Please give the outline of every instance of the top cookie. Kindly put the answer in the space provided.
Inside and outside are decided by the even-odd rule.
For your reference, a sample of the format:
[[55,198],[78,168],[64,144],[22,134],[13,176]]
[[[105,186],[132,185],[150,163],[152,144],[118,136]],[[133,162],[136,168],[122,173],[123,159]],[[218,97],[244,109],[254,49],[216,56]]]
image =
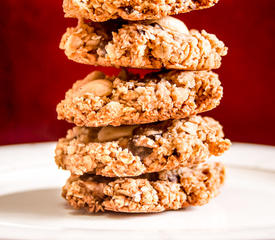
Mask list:
[[78,26],[74,28],[68,28],[66,33],[63,36],[59,47],[64,50],[68,58],[77,62],[92,65],[138,68],[151,69],[159,69],[163,68],[170,69],[195,70],[208,70],[220,68],[221,62],[221,58],[227,54],[227,47],[215,35],[207,33],[204,29],[200,32],[196,30],[188,30],[183,22],[173,17],[165,17],[157,20],[143,21],[138,22],[112,21],[104,23],[86,23],[80,19]]
[[115,1],[111,0],[64,0],[63,5],[64,12],[66,17],[72,17],[77,18],[82,17],[97,22],[101,22],[106,21],[112,19],[121,18],[134,21],[140,20],[153,19],[158,19],[165,16],[178,14],[211,7],[215,5],[219,0],[180,0],[174,1],[152,0],[119,0]]

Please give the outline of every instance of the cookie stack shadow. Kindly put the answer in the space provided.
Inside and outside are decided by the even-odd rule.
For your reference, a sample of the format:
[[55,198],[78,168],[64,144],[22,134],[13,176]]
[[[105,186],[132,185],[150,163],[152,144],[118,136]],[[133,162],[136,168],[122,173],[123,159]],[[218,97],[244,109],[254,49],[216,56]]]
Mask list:
[[[107,76],[103,72],[95,71],[75,83],[57,107],[58,118],[77,125],[68,131],[66,137],[59,139],[55,152],[56,165],[71,172],[71,176],[63,188],[62,195],[74,209],[84,208],[91,212],[109,211],[135,213],[158,212],[178,209],[206,204],[219,193],[220,188],[224,182],[225,170],[222,163],[213,159],[209,160],[212,155],[218,156],[230,148],[230,141],[224,138],[222,126],[212,118],[199,116],[198,114],[212,109],[219,105],[223,91],[218,75],[210,70],[220,68],[222,58],[227,52],[225,45],[216,36],[205,31],[189,30],[181,20],[167,16],[213,6],[217,0],[197,1],[183,1],[167,4],[162,1],[105,1],[100,4],[96,1],[64,0],[63,6],[66,16],[78,18],[78,26],[68,29],[62,38],[60,45],[69,59],[83,64],[122,67],[120,73],[115,76]],[[144,76],[128,72],[128,67],[158,70]]]

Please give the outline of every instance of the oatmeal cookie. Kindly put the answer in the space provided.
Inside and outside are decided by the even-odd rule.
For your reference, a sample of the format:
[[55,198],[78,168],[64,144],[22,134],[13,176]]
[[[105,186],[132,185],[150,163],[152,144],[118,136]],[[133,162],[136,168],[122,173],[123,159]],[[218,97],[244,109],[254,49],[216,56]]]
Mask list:
[[68,28],[66,33],[63,36],[60,44],[60,48],[65,50],[65,53],[69,59],[85,64],[106,66],[125,67],[151,69],[159,69],[163,68],[170,69],[195,70],[208,70],[220,68],[221,62],[221,57],[227,55],[227,48],[222,41],[218,40],[216,36],[208,33],[204,29],[200,32],[196,30],[188,30],[182,21],[172,17],[166,17],[158,20],[136,22],[116,21],[111,21],[103,23],[86,23],[80,19],[78,26],[73,28]]
[[97,22],[103,22],[112,19],[121,18],[133,21],[151,19],[158,19],[168,15],[172,15],[189,12],[193,10],[198,10],[208,8],[214,6],[219,0],[176,0],[172,1],[154,0],[120,0],[116,1],[110,0],[64,0],[63,3],[63,8],[65,13],[65,17],[70,17],[77,18],[81,17],[87,19]]
[[115,177],[138,176],[145,173],[156,172],[175,169],[181,167],[188,167],[203,162],[212,155],[219,156],[230,147],[230,141],[224,138],[222,127],[218,122],[208,117],[192,116],[181,120],[171,120],[150,124],[114,127],[110,126],[101,128],[97,128],[75,127],[68,131],[66,138],[61,138],[58,142],[55,152],[55,160],[57,165],[66,170],[70,170],[73,175],[81,175],[85,173],[90,173],[110,177]]
[[109,211],[133,213],[138,213],[161,212],[167,210],[175,210],[192,206],[197,206],[206,204],[219,193],[220,188],[224,182],[225,172],[223,164],[214,162],[201,165],[191,168],[181,168],[171,171],[165,171],[158,173],[145,174],[137,178],[108,178],[94,175],[72,176],[68,179],[66,184],[63,188],[62,195],[68,202],[72,206],[77,209],[84,208],[90,212]]
[[140,124],[149,123],[171,119],[178,119],[213,109],[219,104],[223,91],[217,74],[210,71],[181,71],[177,70],[165,72],[149,73],[142,78],[138,75],[132,74],[124,70],[116,77],[110,77],[99,71],[95,71],[90,74],[84,79],[76,82],[70,90],[66,94],[65,100],[61,101],[57,107],[58,119],[64,119],[79,126],[94,127],[99,127],[110,125],[114,126]]

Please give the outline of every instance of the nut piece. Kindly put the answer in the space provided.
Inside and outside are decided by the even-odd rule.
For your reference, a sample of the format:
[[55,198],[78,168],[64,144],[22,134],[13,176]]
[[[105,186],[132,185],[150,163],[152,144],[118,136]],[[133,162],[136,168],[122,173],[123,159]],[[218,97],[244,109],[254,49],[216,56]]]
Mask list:
[[100,197],[102,198],[104,197],[104,193],[103,193],[105,185],[104,183],[91,182],[87,181],[88,182],[84,182],[84,184],[86,188],[87,189],[91,192],[92,192],[94,196]]
[[176,18],[169,16],[167,16],[160,19],[152,21],[153,22],[158,24],[164,28],[166,28],[172,31],[177,32],[184,34],[188,34],[189,36],[189,31],[186,25],[180,20]]
[[81,47],[83,43],[81,39],[77,36],[73,35],[71,35],[68,39],[65,44],[65,48],[67,52],[68,50],[68,54],[70,54],[74,52]]
[[103,127],[98,133],[98,140],[101,142],[110,141],[118,139],[122,137],[127,137],[132,136],[133,132],[133,130],[138,126],[122,126],[118,127],[108,126],[107,127]]
[[79,88],[76,93],[77,96],[81,96],[86,93],[90,93],[100,97],[110,95],[112,92],[112,82],[106,79],[96,79],[98,80],[87,81],[89,82],[85,83],[81,86]]
[[84,79],[85,82],[88,81],[86,82],[99,79],[105,79],[105,74],[103,72],[97,71],[93,71],[93,72],[87,75]]

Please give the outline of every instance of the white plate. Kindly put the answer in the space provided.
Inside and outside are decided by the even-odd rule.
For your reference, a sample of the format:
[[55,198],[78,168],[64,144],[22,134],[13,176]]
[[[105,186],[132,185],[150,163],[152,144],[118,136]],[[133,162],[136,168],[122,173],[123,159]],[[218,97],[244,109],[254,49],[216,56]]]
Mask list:
[[60,190],[69,174],[64,171],[58,170],[54,163],[53,154],[55,143],[46,143],[42,144],[32,144],[0,147],[0,239],[23,239],[86,239],[90,238],[97,239],[139,239],[143,238],[160,239],[275,239],[275,147],[235,143],[231,149],[221,158],[228,166],[228,174],[226,184],[218,197],[205,206],[178,211],[173,211],[156,214],[135,215],[103,213],[105,214],[86,214],[81,211],[76,211],[69,208],[60,196]]

